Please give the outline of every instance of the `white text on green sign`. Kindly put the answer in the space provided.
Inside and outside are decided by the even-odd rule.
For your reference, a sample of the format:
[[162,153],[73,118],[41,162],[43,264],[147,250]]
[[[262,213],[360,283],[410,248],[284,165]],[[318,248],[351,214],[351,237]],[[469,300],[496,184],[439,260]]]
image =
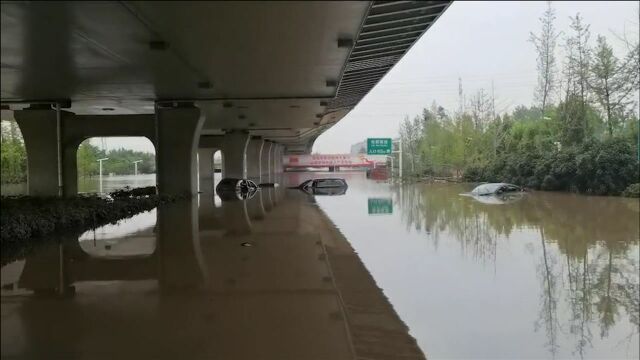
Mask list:
[[392,154],[392,138],[367,138],[367,155],[377,155]]

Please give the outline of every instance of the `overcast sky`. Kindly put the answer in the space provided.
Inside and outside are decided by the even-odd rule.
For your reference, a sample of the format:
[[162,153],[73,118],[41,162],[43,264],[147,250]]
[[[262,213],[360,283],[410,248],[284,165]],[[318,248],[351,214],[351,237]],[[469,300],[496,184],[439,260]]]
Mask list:
[[[536,57],[533,46],[528,40],[531,31],[540,32],[539,18],[546,8],[546,2],[455,2],[386,76],[347,116],[316,140],[313,151],[324,153],[348,153],[351,145],[370,137],[396,137],[400,121],[406,116],[412,117],[421,113],[423,107],[428,107],[434,100],[450,111],[459,107],[458,94],[458,77],[462,78],[464,93],[470,96],[482,87],[490,93],[493,80],[497,112],[509,111],[519,104],[531,105],[536,81]],[[615,39],[613,33],[637,36],[638,17],[637,2],[552,2],[556,12],[556,28],[566,34],[569,30],[569,17],[579,12],[591,27],[591,43],[595,42],[597,34],[606,35],[614,47],[622,50],[622,44]],[[153,147],[148,140],[131,138],[111,138],[106,141],[107,148],[117,148],[122,146],[138,150],[153,151]],[[562,50],[558,47],[558,62],[562,62]],[[558,45],[565,43],[561,36]],[[100,140],[94,140],[94,144],[99,145]]]
[[[402,59],[348,115],[316,140],[313,151],[323,153],[348,153],[351,145],[369,137],[397,137],[400,122],[406,115],[413,117],[421,113],[423,107],[428,107],[434,100],[449,110],[454,110],[459,106],[458,95],[458,77],[462,78],[463,90],[469,96],[482,87],[490,93],[492,79],[494,83],[497,112],[507,111],[520,104],[531,105],[536,81],[536,57],[533,45],[528,41],[531,30],[538,33],[540,28],[539,18],[546,8],[546,2],[454,2],[448,9]],[[636,1],[620,2],[555,2],[551,4],[556,11],[556,28],[566,34],[569,30],[569,17],[579,12],[587,24],[591,25],[591,42],[595,43],[597,34],[606,35],[612,44],[622,50],[622,44],[617,44],[613,32],[621,34],[626,30],[628,35],[637,35],[638,6]],[[562,36],[557,44],[564,44]],[[560,52],[557,60],[562,61]]]

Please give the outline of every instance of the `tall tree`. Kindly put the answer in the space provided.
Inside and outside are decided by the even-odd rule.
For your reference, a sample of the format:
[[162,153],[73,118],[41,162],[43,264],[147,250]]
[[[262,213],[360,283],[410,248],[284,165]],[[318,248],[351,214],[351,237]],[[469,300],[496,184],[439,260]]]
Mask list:
[[98,171],[97,159],[99,158],[98,154],[99,150],[95,145],[91,145],[89,141],[84,141],[86,142],[81,143],[77,151],[77,159],[78,175],[81,177],[96,175]]
[[570,17],[571,23],[572,35],[566,40],[567,58],[565,73],[568,82],[567,89],[567,94],[565,103],[571,95],[576,96],[579,100],[579,115],[582,121],[584,135],[589,133],[587,117],[586,114],[589,95],[588,80],[590,68],[591,56],[591,50],[588,44],[590,37],[590,26],[585,24],[579,13],[574,17]]
[[535,45],[537,55],[538,84],[535,93],[535,97],[540,104],[543,118],[548,104],[550,103],[550,98],[556,87],[556,70],[555,51],[557,40],[559,33],[556,32],[554,24],[555,18],[555,10],[551,7],[551,3],[548,1],[547,9],[540,19],[542,26],[541,32],[538,36],[532,32],[530,35],[530,41]]
[[476,130],[481,131],[484,129],[484,124],[491,120],[490,119],[492,111],[492,100],[485,92],[482,88],[471,98],[469,106]]
[[409,163],[412,174],[415,174],[418,157],[418,148],[422,132],[422,124],[423,120],[419,117],[416,116],[412,122],[407,116],[405,118],[400,127],[400,135],[402,142],[403,149],[402,149],[404,158],[409,158]]
[[628,72],[626,68],[626,63],[621,64],[618,58],[614,55],[612,47],[608,44],[606,38],[602,36],[598,36],[597,43],[594,53],[593,63],[590,69],[589,85],[595,96],[604,114],[609,135],[611,137],[618,122],[624,115],[626,108],[630,103],[630,96],[634,93],[635,87],[634,81],[627,79]]

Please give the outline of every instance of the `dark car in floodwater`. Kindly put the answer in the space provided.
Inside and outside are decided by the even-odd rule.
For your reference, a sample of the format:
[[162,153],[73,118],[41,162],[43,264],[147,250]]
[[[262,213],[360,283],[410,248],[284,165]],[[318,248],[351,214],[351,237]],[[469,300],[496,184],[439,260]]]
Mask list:
[[304,182],[297,187],[299,189],[309,194],[316,195],[345,195],[348,186],[345,180],[341,178],[323,178],[321,179],[311,179]]
[[252,198],[260,187],[254,182],[248,179],[228,178],[224,178],[216,185],[216,192],[222,200],[240,200]]

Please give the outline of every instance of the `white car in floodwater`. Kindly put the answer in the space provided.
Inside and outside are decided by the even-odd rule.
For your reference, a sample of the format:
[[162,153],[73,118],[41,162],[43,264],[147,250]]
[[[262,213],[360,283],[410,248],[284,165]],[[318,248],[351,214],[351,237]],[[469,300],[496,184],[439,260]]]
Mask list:
[[486,183],[477,186],[469,193],[465,193],[460,195],[472,197],[477,201],[486,204],[494,205],[511,203],[521,199],[523,196],[524,189],[516,185],[505,183]]
[[505,183],[485,183],[487,184],[482,184],[478,186],[471,191],[471,195],[481,196],[492,195],[500,194],[508,192],[522,192],[523,190],[522,188],[516,185]]

